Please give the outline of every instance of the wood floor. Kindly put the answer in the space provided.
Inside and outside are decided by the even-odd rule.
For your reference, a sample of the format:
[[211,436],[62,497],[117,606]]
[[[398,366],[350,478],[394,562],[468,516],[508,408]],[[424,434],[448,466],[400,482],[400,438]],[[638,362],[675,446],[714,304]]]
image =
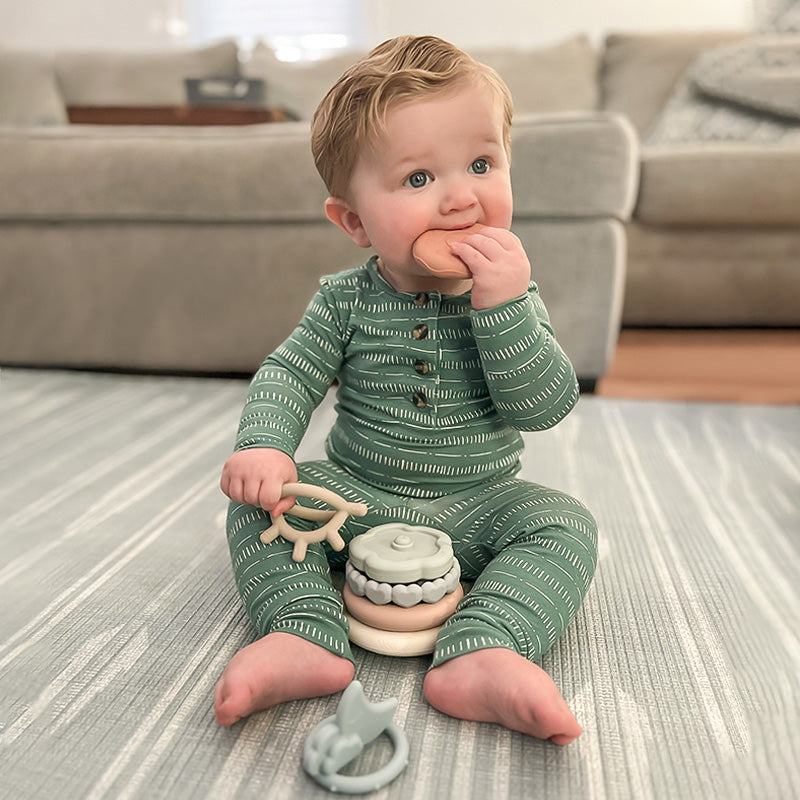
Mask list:
[[741,330],[623,329],[609,373],[597,383],[597,395],[613,397],[676,400],[691,400],[767,404],[800,404],[800,329],[759,330]]

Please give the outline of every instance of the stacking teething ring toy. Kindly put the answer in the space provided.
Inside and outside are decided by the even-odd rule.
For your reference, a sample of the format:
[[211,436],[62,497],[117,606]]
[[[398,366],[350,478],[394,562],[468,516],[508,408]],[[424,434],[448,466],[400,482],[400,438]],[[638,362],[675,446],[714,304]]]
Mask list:
[[285,514],[308,520],[324,522],[319,528],[307,531],[298,530],[290,525],[283,514],[275,516],[272,524],[260,537],[263,544],[271,543],[278,535],[294,543],[292,558],[299,562],[303,561],[309,544],[327,540],[334,550],[341,551],[345,546],[345,542],[338,533],[348,516],[365,516],[368,510],[365,504],[348,502],[335,493],[324,488],[302,483],[288,483],[283,486],[281,497],[294,495],[317,499],[330,505],[335,510],[313,509],[296,504]]
[[[454,555],[451,540],[447,534],[437,529],[400,523],[389,523],[375,527],[352,539],[345,574],[343,597],[351,641],[368,650],[390,656],[416,656],[433,652],[439,631],[446,621],[455,611],[464,594],[460,582],[460,566]],[[328,503],[334,510],[310,508],[296,504],[285,514],[323,523],[319,528],[306,531],[293,528],[282,514],[273,516],[272,525],[259,537],[267,545],[279,536],[294,543],[292,558],[297,562],[304,561],[309,544],[328,541],[334,550],[341,551],[346,545],[339,531],[349,515],[364,516],[368,511],[366,504],[349,502],[328,489],[303,483],[288,483],[283,486],[281,496],[303,496]]]
[[446,621],[455,611],[463,595],[460,579],[460,565],[454,555],[451,538],[442,531],[429,527],[388,522],[350,540],[349,559],[345,567],[345,583],[343,596],[351,641],[367,650],[389,656],[418,656],[433,652],[439,632]]

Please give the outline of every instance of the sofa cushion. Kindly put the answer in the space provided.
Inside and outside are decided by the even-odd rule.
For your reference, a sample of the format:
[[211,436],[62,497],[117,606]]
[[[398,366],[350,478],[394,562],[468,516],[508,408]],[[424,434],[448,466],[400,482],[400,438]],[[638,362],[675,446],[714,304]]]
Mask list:
[[624,113],[630,118],[640,135],[645,134],[680,78],[700,53],[721,44],[741,39],[744,33],[720,33],[631,34],[613,34],[606,38],[600,77],[601,106],[605,109]]
[[312,161],[307,123],[289,123],[223,127],[69,125],[56,129],[39,128],[18,134],[15,129],[0,129],[0,183],[16,187],[14,193],[0,193],[0,218],[63,220],[195,221],[200,222],[322,220],[325,189]]
[[635,217],[638,221],[658,225],[687,226],[746,226],[751,227],[800,226],[800,204],[797,199],[800,182],[800,147],[767,147],[752,144],[731,142],[711,146],[701,143],[671,146],[651,146],[643,148],[642,155],[640,188]]
[[67,122],[66,108],[58,87],[52,57],[43,53],[29,52],[0,49],[0,124],[21,125],[52,125],[63,124]]
[[[473,57],[493,68],[503,77],[513,95],[515,112],[549,112],[567,110],[590,110],[598,107],[597,76],[597,55],[587,36],[577,36],[566,41],[545,48],[518,50],[505,48],[469,50]],[[301,119],[310,120],[319,103],[341,74],[365,53],[350,51],[322,61],[306,63],[291,63],[279,61],[270,47],[260,41],[242,67],[243,75],[252,78],[261,78],[267,82],[269,103],[286,109]]]
[[234,41],[230,40],[199,49],[152,52],[63,51],[55,56],[56,72],[67,106],[172,106],[186,103],[185,77],[238,77],[238,48]]
[[599,94],[597,86],[598,54],[587,36],[580,35],[551,46],[527,50],[503,48],[492,50],[473,49],[469,52],[475,59],[495,69],[505,81],[513,96],[515,113],[572,111],[597,109],[599,102]]

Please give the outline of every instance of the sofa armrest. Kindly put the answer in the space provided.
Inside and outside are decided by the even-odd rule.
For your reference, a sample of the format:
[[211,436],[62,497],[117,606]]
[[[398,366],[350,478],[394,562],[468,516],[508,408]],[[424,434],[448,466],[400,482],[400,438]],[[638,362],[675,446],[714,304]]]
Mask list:
[[533,272],[558,337],[584,383],[589,386],[604,374],[610,364],[620,329],[626,264],[626,241],[623,223],[629,219],[636,201],[639,163],[637,135],[625,116],[607,112],[580,112],[543,115],[526,115],[516,119],[512,131],[512,180],[514,191],[514,229],[532,260]]
[[638,139],[634,129],[625,116],[611,112],[573,112],[553,114],[527,114],[515,119],[512,130],[512,176],[516,218],[557,217],[610,217],[623,221],[629,220],[635,203],[638,184]]

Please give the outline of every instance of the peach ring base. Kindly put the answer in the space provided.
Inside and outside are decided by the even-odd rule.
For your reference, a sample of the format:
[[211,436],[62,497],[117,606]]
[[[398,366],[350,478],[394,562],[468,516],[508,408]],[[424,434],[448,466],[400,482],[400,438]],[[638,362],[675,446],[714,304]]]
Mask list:
[[343,589],[343,597],[345,605],[350,615],[365,625],[386,631],[405,632],[413,632],[441,626],[455,611],[464,594],[460,583],[454,591],[435,603],[420,603],[409,608],[404,608],[393,604],[377,605],[366,598],[355,595],[346,583]]

